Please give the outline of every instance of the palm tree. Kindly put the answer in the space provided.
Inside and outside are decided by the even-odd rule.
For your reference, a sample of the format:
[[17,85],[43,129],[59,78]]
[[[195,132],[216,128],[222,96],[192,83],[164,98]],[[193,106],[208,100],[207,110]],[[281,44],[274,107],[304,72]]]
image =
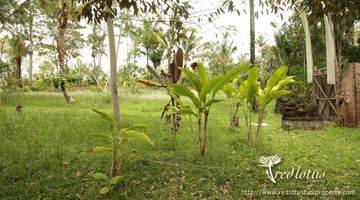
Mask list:
[[199,56],[209,61],[209,63],[210,71],[214,74],[218,75],[219,74],[225,74],[225,73],[228,69],[232,67],[233,63],[232,55],[237,51],[237,47],[234,44],[234,42],[229,40],[229,33],[227,32],[223,34],[223,37],[222,41],[210,42],[205,43],[202,47],[203,51],[203,53]]
[[255,61],[255,22],[254,5],[254,0],[249,0],[250,18],[250,63],[254,65]]

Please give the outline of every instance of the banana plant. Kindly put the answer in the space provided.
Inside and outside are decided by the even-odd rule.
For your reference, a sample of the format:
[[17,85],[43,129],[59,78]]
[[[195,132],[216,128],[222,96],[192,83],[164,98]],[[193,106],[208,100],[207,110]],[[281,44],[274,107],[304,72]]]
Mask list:
[[120,153],[120,147],[125,143],[130,140],[135,140],[145,142],[149,144],[154,145],[151,139],[145,134],[138,131],[146,128],[146,126],[141,124],[135,125],[129,128],[121,128],[120,125],[116,119],[110,115],[101,111],[95,109],[91,109],[95,112],[108,122],[110,123],[111,129],[110,133],[106,133],[97,135],[107,140],[109,144],[108,146],[98,146],[93,149],[93,153],[106,153],[111,155],[111,165],[109,174],[101,173],[100,172],[92,174],[92,177],[97,180],[102,181],[107,184],[100,189],[100,194],[105,194],[112,190],[114,185],[115,185],[125,177],[122,176],[116,176],[117,172],[121,171],[123,167],[123,162],[125,159],[138,154],[135,152]]
[[245,105],[245,111],[243,112],[245,116],[245,131],[247,136],[247,140],[249,145],[252,145],[252,119],[251,112],[253,111],[252,107],[256,100],[256,95],[260,87],[260,83],[258,82],[259,74],[259,68],[257,67],[253,67],[249,70],[248,77],[246,80],[242,82],[239,88],[237,96],[239,102]]
[[290,91],[282,88],[286,87],[285,86],[294,82],[293,76],[286,76],[288,69],[288,67],[284,66],[282,66],[273,73],[273,74],[268,80],[264,89],[263,89],[259,87],[258,89],[257,96],[259,107],[258,123],[257,125],[256,138],[255,143],[259,142],[261,132],[260,131],[262,127],[262,123],[264,118],[265,110],[268,104],[277,99],[281,97],[290,93]]
[[[171,108],[176,112],[181,115],[193,115],[197,120],[198,131],[199,137],[199,148],[201,156],[205,156],[206,134],[207,136],[208,119],[210,111],[212,105],[221,101],[221,100],[216,98],[216,94],[223,88],[226,83],[232,80],[240,74],[244,72],[250,68],[250,64],[244,64],[229,71],[223,75],[219,75],[211,78],[207,75],[207,72],[203,64],[199,64],[196,70],[193,72],[185,68],[181,69],[183,73],[190,80],[191,89],[190,89],[183,85],[179,84],[168,84],[172,91],[173,92],[168,94],[177,101],[178,107]],[[182,96],[191,100],[192,105],[188,105],[183,102],[178,98]],[[195,93],[191,91],[195,89]]]

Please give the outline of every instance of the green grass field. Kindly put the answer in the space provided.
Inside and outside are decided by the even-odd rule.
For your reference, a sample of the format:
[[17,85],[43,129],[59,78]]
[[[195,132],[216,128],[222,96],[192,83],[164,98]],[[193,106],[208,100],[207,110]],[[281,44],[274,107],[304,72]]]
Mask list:
[[[254,149],[246,144],[243,118],[241,118],[241,127],[233,132],[229,128],[229,102],[220,103],[211,110],[205,159],[198,154],[198,137],[195,131],[192,136],[190,122],[186,119],[181,120],[181,129],[175,139],[170,132],[170,125],[159,120],[162,108],[169,101],[165,93],[152,90],[143,90],[138,94],[132,94],[127,91],[120,91],[120,100],[122,119],[125,126],[139,123],[148,125],[146,132],[154,142],[154,146],[137,142],[128,143],[121,150],[126,151],[135,149],[141,152],[141,156],[127,161],[124,169],[120,174],[126,177],[113,191],[105,195],[99,195],[100,184],[91,178],[91,173],[108,171],[111,159],[106,155],[92,153],[92,148],[105,143],[93,135],[109,130],[108,124],[90,109],[95,108],[111,113],[111,97],[106,94],[83,90],[71,93],[77,102],[73,105],[67,105],[61,93],[39,92],[15,93],[7,97],[5,102],[0,108],[0,199],[96,199],[100,198],[127,199],[290,199],[314,198],[319,199],[360,199],[360,129],[340,127],[328,124],[323,131],[284,131],[281,127],[280,115],[268,111],[265,121],[269,126],[264,128],[260,144]],[[259,156],[276,155],[282,156],[282,162],[275,167],[275,171],[288,171],[291,167],[300,165],[304,170],[309,169],[327,172],[325,177],[322,181],[290,179],[278,180],[275,185],[266,176],[264,167],[259,166]],[[351,195],[313,196],[290,196],[255,195],[245,196],[244,190],[280,191],[285,190],[307,190],[356,191]],[[22,114],[15,114],[14,108],[18,103],[24,106]]]

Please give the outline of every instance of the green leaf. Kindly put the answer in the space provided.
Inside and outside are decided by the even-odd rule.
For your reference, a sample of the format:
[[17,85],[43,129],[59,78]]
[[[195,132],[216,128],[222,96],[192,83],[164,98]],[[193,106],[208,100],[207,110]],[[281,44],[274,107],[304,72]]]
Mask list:
[[258,102],[260,107],[264,109],[267,103],[266,98],[264,92],[261,88],[259,88],[258,93]]
[[183,106],[179,108],[177,107],[170,107],[171,110],[175,113],[177,113],[181,115],[192,115],[196,116],[196,113],[193,111],[192,110],[190,107],[186,106]]
[[200,108],[201,106],[200,100],[187,88],[185,86],[178,84],[170,84],[170,87],[174,90],[177,95],[181,96],[185,96],[191,99],[194,104],[197,108]]
[[95,147],[93,150],[94,153],[106,153],[114,151],[113,150],[113,149],[109,147],[99,146],[100,147]]
[[248,89],[248,80],[243,81],[240,85],[239,90],[239,97],[241,101],[243,99],[246,98]]
[[213,93],[214,93],[223,88],[224,84],[225,84],[230,81],[231,81],[236,78],[239,74],[244,72],[249,69],[251,65],[249,63],[245,63],[236,68],[230,70],[223,75],[223,80],[216,86],[215,87]]
[[212,92],[214,97],[216,92],[224,87],[224,84],[226,84],[226,82],[230,81],[235,78],[238,74],[243,72],[250,68],[250,64],[249,63],[243,64],[238,67],[228,71],[226,74],[219,76],[217,76],[208,81],[206,85],[205,84],[199,94],[199,97],[201,101],[206,101],[206,96]]
[[251,104],[255,101],[256,96],[260,87],[260,83],[257,81],[259,74],[259,68],[257,67],[252,67],[249,71],[248,79],[247,79],[245,87],[245,91],[242,91],[246,93],[246,98],[248,103]]
[[124,131],[135,130],[139,130],[146,129],[148,126],[144,124],[136,124],[132,126],[132,127],[124,129]]
[[265,94],[269,94],[269,93],[273,87],[277,85],[279,81],[280,81],[285,78],[286,74],[288,70],[289,69],[285,66],[282,66],[274,72],[272,76],[271,76],[267,82],[266,86],[264,90]]
[[223,77],[221,76],[217,76],[213,78],[208,81],[207,82],[203,87],[200,92],[199,95],[200,100],[203,102],[207,101],[206,100],[207,95],[211,93],[217,85],[222,83],[223,79]]
[[196,70],[196,71],[200,78],[202,85],[205,85],[207,83],[208,79],[208,77],[206,73],[206,70],[203,64],[201,63],[200,63]]
[[99,115],[104,119],[109,122],[112,126],[112,127],[116,129],[117,127],[117,123],[115,119],[115,118],[108,114],[104,112],[100,111],[96,109],[91,109]]
[[136,124],[132,126],[132,129],[146,129],[148,126],[144,124]]
[[111,189],[107,186],[103,187],[102,187],[100,191],[100,194],[105,194],[109,192],[110,190]]
[[185,68],[181,68],[182,71],[191,82],[194,86],[195,88],[193,89],[196,89],[199,93],[200,89],[201,91],[202,85],[201,81],[197,78],[195,74],[189,70]]
[[161,48],[165,49],[167,48],[167,44],[165,40],[162,38],[160,34],[155,32],[156,31],[152,31],[153,36],[155,40],[156,41],[160,44]]
[[110,181],[110,184],[113,185],[117,184],[117,183],[125,177],[122,176],[117,176],[113,177]]
[[280,85],[278,86],[283,87],[291,83],[294,83],[295,81],[293,78],[293,76],[289,76],[285,78],[284,79],[279,81],[277,85]]
[[210,107],[212,104],[221,102],[222,101],[224,100],[212,99],[206,103],[205,106],[206,107]]
[[235,90],[230,84],[226,84],[225,86],[224,84],[223,91],[225,93],[228,98],[233,98],[235,93]]
[[98,180],[108,180],[108,178],[106,174],[102,173],[94,173],[93,172],[92,177]]
[[180,104],[184,104],[183,103],[179,97],[172,93],[168,93],[170,92],[166,93],[178,103]]
[[128,139],[133,139],[149,143],[149,144],[154,145],[154,143],[152,141],[146,134],[139,132],[131,130],[129,131],[125,131],[121,136]]
[[267,98],[267,103],[269,103],[273,100],[281,97],[282,96],[286,95],[290,93],[290,91],[286,90],[276,90],[278,91],[274,91],[270,92],[269,96]]
[[251,84],[257,81],[257,80],[259,76],[259,68],[257,67],[252,67],[249,71],[248,78],[249,79],[247,79],[250,84]]

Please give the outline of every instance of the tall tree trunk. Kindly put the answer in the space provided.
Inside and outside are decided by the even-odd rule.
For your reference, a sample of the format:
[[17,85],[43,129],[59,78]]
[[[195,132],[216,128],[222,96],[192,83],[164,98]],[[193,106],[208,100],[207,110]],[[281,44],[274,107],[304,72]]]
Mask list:
[[[111,11],[109,7],[107,7],[107,10],[109,14],[106,20],[107,25],[108,39],[109,43],[110,61],[110,77],[111,85],[112,103],[113,115],[115,119],[119,122],[120,120],[120,111],[118,98],[117,77],[117,70],[116,61],[117,61],[116,57],[115,40],[114,32],[113,17]],[[116,166],[118,163],[118,159],[116,149],[117,144],[115,142],[114,147],[114,149],[112,162],[109,175],[112,179],[116,174]]]
[[65,75],[67,71],[66,68],[65,57],[66,53],[65,44],[65,33],[67,26],[67,20],[68,16],[66,3],[62,2],[61,9],[58,14],[58,29],[57,48],[58,52],[59,72],[60,86],[67,103],[73,103],[73,99],[68,93],[65,82]]
[[255,63],[255,23],[254,6],[254,0],[249,0],[250,12],[250,63],[253,64]]
[[[254,5],[254,0],[249,0],[250,12],[250,62],[254,67],[255,61],[255,26],[255,22]],[[254,110],[255,112],[258,108],[258,107],[256,100],[252,105],[253,112]]]
[[18,87],[22,88],[23,87],[22,80],[22,75],[21,70],[22,72],[21,68],[22,62],[22,57],[21,52],[16,59],[16,78],[18,83]]
[[21,35],[17,35],[16,38],[17,43],[16,41],[17,54],[15,55],[14,62],[15,60],[14,78],[16,79],[18,86],[18,87],[22,88],[23,87],[22,80],[22,59],[24,47],[24,44]]
[[33,16],[32,10],[33,12],[31,2],[30,0],[30,14],[29,31],[29,63],[29,72],[28,70],[29,76],[29,81],[32,82],[33,78]]
[[118,97],[117,78],[116,54],[115,46],[114,27],[113,22],[113,18],[109,16],[106,21],[107,21],[107,27],[109,44],[110,58],[110,76],[111,86],[112,102],[113,112],[114,118],[118,121],[120,121],[120,111]]

